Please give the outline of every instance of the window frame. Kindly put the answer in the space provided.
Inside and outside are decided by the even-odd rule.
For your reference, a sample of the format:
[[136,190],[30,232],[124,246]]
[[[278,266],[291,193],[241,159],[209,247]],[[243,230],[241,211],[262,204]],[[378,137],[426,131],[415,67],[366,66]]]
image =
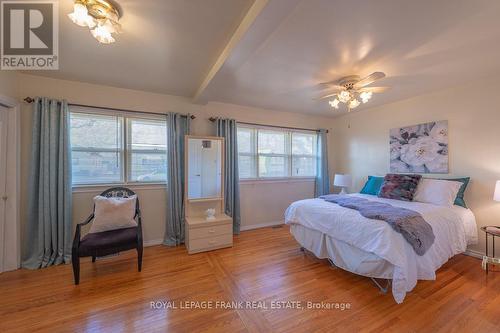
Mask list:
[[[253,146],[254,144],[253,150],[254,154],[250,153],[240,153],[238,150],[238,158],[241,156],[249,156],[253,158],[256,177],[246,178],[239,178],[239,182],[247,182],[249,183],[254,182],[297,181],[306,180],[310,181],[315,180],[317,176],[293,176],[293,157],[312,157],[316,159],[316,163],[318,163],[318,154],[311,155],[293,154],[292,149],[292,141],[293,133],[303,133],[316,135],[316,139],[317,141],[318,132],[314,130],[296,130],[283,127],[274,127],[259,125],[237,124],[237,130],[243,128],[252,130],[254,135]],[[277,154],[259,153],[258,149],[259,147],[259,130],[275,132],[284,132],[285,136],[285,154]],[[286,157],[288,165],[287,169],[288,175],[276,177],[261,177],[260,172],[259,163],[261,154],[263,156],[269,156]]]
[[[132,149],[129,148],[129,138],[131,138],[130,127],[130,119],[142,119],[152,121],[159,121],[164,122],[167,127],[165,115],[161,114],[156,115],[137,112],[133,112],[78,106],[70,106],[69,114],[71,119],[72,114],[97,115],[105,116],[120,117],[121,126],[120,130],[121,138],[121,149],[119,150],[121,166],[120,171],[120,181],[114,182],[98,182],[76,183],[72,181],[72,188],[80,188],[105,187],[121,185],[125,186],[130,185],[156,185],[167,186],[167,180],[163,181],[131,181],[131,167],[129,164],[131,160]],[[89,151],[102,152],[116,152],[116,149],[106,148],[101,149],[83,148],[74,148],[70,146],[71,152],[76,151],[91,152]],[[163,151],[167,154],[168,148]],[[140,152],[148,152],[145,150],[140,150]],[[158,152],[155,149],[153,153]],[[168,140],[166,135],[165,140]],[[71,125],[69,127],[71,132]]]

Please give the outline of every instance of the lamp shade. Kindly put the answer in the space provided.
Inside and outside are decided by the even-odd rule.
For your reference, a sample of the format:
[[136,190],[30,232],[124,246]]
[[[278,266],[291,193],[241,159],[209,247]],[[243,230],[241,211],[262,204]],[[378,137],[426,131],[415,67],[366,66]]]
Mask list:
[[350,175],[346,174],[335,174],[334,179],[334,186],[343,187],[350,187],[352,184],[352,179]]
[[500,202],[500,181],[497,181],[496,184],[495,188],[494,195],[493,199]]

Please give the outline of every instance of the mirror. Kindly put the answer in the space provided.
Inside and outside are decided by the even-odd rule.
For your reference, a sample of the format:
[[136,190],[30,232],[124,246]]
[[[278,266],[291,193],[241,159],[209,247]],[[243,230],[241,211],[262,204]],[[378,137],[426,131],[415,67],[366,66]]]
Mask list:
[[219,198],[222,196],[222,140],[218,139],[200,138],[188,138],[188,173],[187,177],[188,183],[188,199]]

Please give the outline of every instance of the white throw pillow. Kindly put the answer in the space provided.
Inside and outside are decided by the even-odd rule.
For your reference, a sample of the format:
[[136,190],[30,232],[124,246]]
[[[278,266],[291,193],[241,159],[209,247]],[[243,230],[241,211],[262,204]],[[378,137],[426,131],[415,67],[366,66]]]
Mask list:
[[137,196],[134,195],[128,198],[119,198],[113,197],[109,198],[101,196],[94,197],[95,210],[94,215],[94,220],[88,233],[94,233],[137,226],[137,223],[134,219]]
[[456,197],[459,190],[463,184],[461,182],[455,181],[422,178],[419,183],[415,194],[413,200],[418,202],[429,203],[442,206],[453,206]]

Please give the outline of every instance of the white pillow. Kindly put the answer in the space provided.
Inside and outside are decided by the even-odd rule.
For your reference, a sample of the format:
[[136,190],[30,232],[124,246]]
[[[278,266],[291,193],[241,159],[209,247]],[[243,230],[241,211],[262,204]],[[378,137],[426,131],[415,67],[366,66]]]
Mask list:
[[137,226],[137,223],[134,219],[137,196],[135,195],[127,198],[121,198],[113,197],[109,198],[101,196],[94,197],[95,210],[94,215],[94,220],[88,233],[94,233]]
[[416,190],[413,200],[418,202],[429,203],[441,206],[445,206],[452,207],[456,198],[456,197],[459,190],[463,184],[461,182],[455,181],[422,178],[419,183]]

